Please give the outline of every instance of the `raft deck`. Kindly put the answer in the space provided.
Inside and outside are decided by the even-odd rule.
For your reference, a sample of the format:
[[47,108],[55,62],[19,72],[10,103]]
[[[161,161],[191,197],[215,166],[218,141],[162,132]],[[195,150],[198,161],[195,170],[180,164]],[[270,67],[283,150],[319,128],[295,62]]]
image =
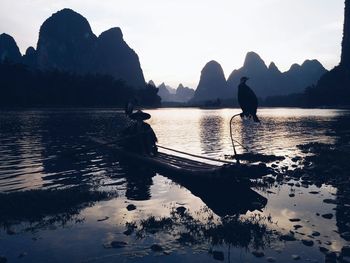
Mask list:
[[260,177],[269,173],[269,169],[265,165],[241,164],[225,161],[220,164],[215,164],[195,160],[183,157],[162,152],[158,152],[157,156],[147,156],[131,152],[123,149],[117,145],[97,138],[90,138],[96,143],[107,148],[117,155],[123,162],[131,163],[140,167],[145,166],[151,167],[162,173],[169,174],[173,177],[183,178],[192,180],[195,179],[199,180],[204,179],[224,180],[228,179],[235,182],[247,182],[247,180]]

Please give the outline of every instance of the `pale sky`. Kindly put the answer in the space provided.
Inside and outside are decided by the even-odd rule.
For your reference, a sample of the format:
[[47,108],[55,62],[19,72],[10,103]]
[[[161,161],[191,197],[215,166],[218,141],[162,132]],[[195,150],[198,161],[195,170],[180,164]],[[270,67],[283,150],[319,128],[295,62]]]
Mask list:
[[54,0],[0,0],[0,33],[8,33],[14,37],[23,54],[28,46],[36,46],[40,25],[53,13],[64,8],[70,8],[86,17],[96,35],[112,27],[121,26],[126,42],[138,53],[146,81],[152,79],[158,85],[163,82],[176,88],[180,82],[195,89],[198,83],[201,69],[209,60],[216,60],[221,64],[227,78],[233,70],[242,66],[247,51],[255,51],[262,57],[267,65],[273,60],[282,71],[288,70],[292,63],[301,63],[307,59],[318,59],[328,70],[339,63],[340,57],[344,10],[344,0]]

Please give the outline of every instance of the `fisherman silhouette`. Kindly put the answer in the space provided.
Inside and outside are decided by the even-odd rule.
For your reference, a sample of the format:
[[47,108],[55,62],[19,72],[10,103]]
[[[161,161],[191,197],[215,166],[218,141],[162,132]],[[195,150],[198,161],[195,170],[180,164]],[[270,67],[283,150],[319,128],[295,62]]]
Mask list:
[[241,77],[240,83],[238,87],[238,101],[240,106],[242,110],[242,113],[240,114],[241,118],[248,117],[252,117],[255,122],[260,122],[256,114],[257,113],[258,101],[256,96],[252,89],[248,86],[247,87],[246,82],[249,78],[245,77]]
[[153,156],[157,154],[157,148],[156,141],[157,143],[157,138],[152,128],[149,124],[144,122],[144,120],[150,119],[151,115],[140,110],[139,110],[129,116],[131,120],[133,120],[132,124],[124,129],[122,133],[126,137],[123,143],[123,145],[128,151],[135,152],[140,154]]

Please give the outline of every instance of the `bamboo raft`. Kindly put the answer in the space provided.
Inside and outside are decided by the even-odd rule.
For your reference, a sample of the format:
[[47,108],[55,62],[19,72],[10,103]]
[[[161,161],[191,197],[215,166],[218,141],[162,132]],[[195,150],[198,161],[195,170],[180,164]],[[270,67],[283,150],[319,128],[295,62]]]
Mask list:
[[[115,144],[96,138],[91,138],[92,141],[101,146],[103,146],[110,150],[119,157],[120,161],[135,165],[138,167],[147,167],[155,169],[156,171],[178,179],[189,180],[194,180],[198,181],[203,180],[218,181],[228,181],[243,184],[249,184],[250,180],[258,178],[269,173],[271,171],[263,164],[258,165],[254,164],[239,164],[227,161],[217,160],[205,157],[202,158],[221,162],[221,164],[214,164],[182,157],[176,155],[160,152],[155,156],[147,156],[128,151]],[[159,146],[161,148],[170,149],[168,148]],[[195,156],[190,154],[188,155]]]

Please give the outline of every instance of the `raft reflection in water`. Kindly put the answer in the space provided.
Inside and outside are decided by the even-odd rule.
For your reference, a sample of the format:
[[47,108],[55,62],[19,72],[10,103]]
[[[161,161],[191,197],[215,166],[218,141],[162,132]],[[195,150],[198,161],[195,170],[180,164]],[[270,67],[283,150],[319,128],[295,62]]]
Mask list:
[[229,183],[214,179],[210,180],[200,180],[196,181],[190,180],[186,180],[186,178],[172,178],[172,180],[187,188],[192,194],[200,198],[216,215],[221,216],[245,214],[249,211],[260,210],[267,204],[267,199],[251,189],[247,187],[243,187],[234,183]]
[[[221,217],[226,216],[245,214],[249,211],[260,210],[264,208],[267,203],[267,199],[248,187],[244,187],[240,184],[236,184],[233,180],[231,183],[227,180],[217,180],[214,178],[198,178],[198,180],[193,180],[193,178],[184,176],[180,177],[164,175],[169,177],[174,182],[184,187],[194,195],[200,198],[206,205],[210,209],[217,215]],[[132,171],[128,177],[131,175],[132,180],[128,179],[128,184],[127,197],[136,200],[129,194],[133,191],[130,188],[132,182],[145,182],[144,187],[137,187],[138,191],[138,196],[146,196],[150,193],[151,181],[151,177],[157,174],[151,169],[132,169]],[[145,193],[142,194],[142,189]]]

